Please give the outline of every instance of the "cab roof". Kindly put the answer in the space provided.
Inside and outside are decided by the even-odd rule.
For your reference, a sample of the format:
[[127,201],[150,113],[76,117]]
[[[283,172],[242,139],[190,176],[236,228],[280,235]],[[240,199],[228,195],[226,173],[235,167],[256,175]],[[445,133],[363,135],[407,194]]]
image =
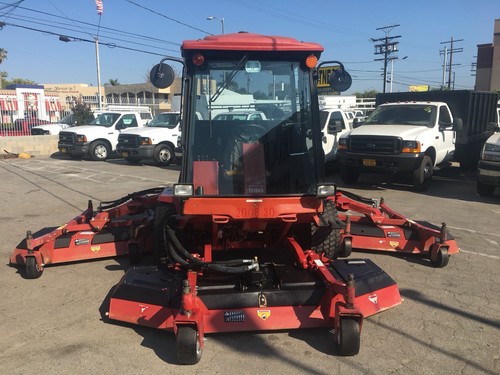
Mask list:
[[278,36],[269,36],[245,32],[239,32],[230,34],[206,36],[205,38],[196,40],[187,40],[182,43],[182,51],[193,50],[213,50],[236,51],[290,51],[313,52],[321,53],[324,49],[320,44],[311,42],[303,42],[293,38]]

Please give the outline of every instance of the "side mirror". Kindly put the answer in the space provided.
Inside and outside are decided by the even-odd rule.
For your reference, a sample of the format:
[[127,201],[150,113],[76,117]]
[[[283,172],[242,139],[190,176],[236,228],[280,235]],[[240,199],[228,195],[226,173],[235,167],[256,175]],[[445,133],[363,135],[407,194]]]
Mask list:
[[117,124],[115,128],[117,129],[115,130],[120,130],[125,129],[125,125],[122,123],[118,123],[120,124]]
[[174,81],[175,75],[173,68],[169,65],[164,63],[159,63],[152,68],[150,72],[150,80],[153,85],[158,88],[163,88],[161,89],[167,88],[172,85],[173,81]]
[[341,131],[342,128],[341,123],[340,121],[334,121],[334,123],[332,124],[328,124],[328,130],[327,128],[328,134],[335,134]]
[[352,83],[352,78],[348,72],[341,67],[335,70],[330,74],[329,79],[329,83],[331,88],[336,91],[341,92],[347,91],[351,87]]

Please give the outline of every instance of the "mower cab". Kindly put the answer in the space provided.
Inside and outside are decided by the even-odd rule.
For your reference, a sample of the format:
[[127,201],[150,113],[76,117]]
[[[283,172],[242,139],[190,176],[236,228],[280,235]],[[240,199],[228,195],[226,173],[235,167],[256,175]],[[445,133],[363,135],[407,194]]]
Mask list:
[[[358,353],[363,318],[398,304],[401,300],[396,283],[368,259],[333,260],[351,253],[350,237],[341,235],[346,226],[337,216],[335,185],[324,181],[324,159],[317,92],[318,60],[323,49],[320,45],[287,38],[238,33],[183,42],[182,49],[184,70],[182,139],[183,161],[179,182],[159,195],[155,218],[155,254],[160,267],[129,270],[111,295],[109,315],[112,319],[174,331],[177,339],[177,355],[180,363],[193,364],[199,361],[206,333],[236,331],[289,329],[312,327],[334,329],[339,355],[353,355]],[[162,62],[151,71],[151,81],[165,87],[173,80],[173,69]],[[350,77],[340,62],[333,62],[335,73],[331,79],[332,84],[348,89]]]

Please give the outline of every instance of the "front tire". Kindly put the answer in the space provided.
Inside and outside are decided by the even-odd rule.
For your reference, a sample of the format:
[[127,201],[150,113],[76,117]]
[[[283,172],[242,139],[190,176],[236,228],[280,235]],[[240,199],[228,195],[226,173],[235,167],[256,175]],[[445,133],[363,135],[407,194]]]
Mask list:
[[491,185],[485,184],[481,182],[478,179],[477,184],[477,191],[480,196],[488,197],[493,195],[495,190],[495,185]]
[[338,217],[337,211],[335,205],[329,201],[325,203],[325,207],[323,217],[327,222],[329,224],[325,226],[318,226],[315,224],[311,224],[311,249],[317,253],[325,256],[330,259],[336,259],[339,255],[342,249],[341,236],[340,229],[334,227],[334,225],[337,221]]
[[90,145],[90,156],[92,160],[97,161],[105,161],[109,156],[110,152],[110,148],[106,142],[102,141],[96,141]]
[[432,179],[433,169],[433,163],[431,158],[426,154],[423,159],[419,168],[413,171],[412,178],[413,185],[416,191],[424,191],[428,189],[430,185]]
[[351,167],[343,165],[341,165],[340,170],[340,174],[342,181],[348,184],[354,184],[358,181],[360,173],[360,169],[356,167]]
[[167,166],[174,162],[175,160],[175,154],[173,149],[170,145],[166,144],[161,144],[156,147],[156,148],[154,152],[154,159],[156,163],[160,166]]

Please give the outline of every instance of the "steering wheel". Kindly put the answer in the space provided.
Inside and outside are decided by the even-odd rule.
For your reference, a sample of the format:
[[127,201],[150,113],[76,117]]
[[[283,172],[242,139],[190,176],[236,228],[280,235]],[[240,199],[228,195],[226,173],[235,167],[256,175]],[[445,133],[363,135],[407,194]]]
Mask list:
[[261,138],[267,131],[263,126],[253,123],[249,123],[251,124],[247,124],[239,126],[238,127],[235,132],[235,140],[246,143],[255,142]]

